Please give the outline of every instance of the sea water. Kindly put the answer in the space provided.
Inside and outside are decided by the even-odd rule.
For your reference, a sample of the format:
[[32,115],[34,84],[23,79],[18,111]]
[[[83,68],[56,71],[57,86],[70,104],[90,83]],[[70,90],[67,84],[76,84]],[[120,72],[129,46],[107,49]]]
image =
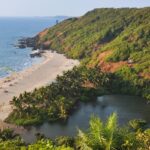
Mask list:
[[2,78],[6,76],[9,76],[11,73],[20,71],[26,68],[31,66],[32,64],[40,62],[42,60],[39,58],[31,58],[30,55],[32,49],[30,48],[21,49],[14,46],[16,43],[17,45],[18,40],[24,37],[31,37],[35,36],[39,32],[45,29],[54,25],[59,21],[59,22],[67,18],[68,17],[34,17],[26,18],[28,17],[20,18],[12,18],[6,17],[8,18],[1,17],[0,20],[0,78]]

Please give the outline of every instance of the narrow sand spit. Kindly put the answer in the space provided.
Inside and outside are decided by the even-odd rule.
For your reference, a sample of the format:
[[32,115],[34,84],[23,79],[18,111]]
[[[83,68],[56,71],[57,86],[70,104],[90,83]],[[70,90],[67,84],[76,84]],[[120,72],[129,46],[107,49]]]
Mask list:
[[31,91],[42,86],[44,86],[51,83],[51,82],[55,80],[57,75],[61,75],[63,71],[66,71],[73,68],[74,66],[79,64],[79,62],[77,60],[67,59],[64,55],[49,51],[44,51],[46,52],[42,55],[46,58],[45,59],[42,63],[33,65],[33,66],[21,72],[12,74],[11,76],[5,78],[0,80],[0,120],[2,121],[7,118],[7,117],[12,110],[11,105],[8,103],[12,100],[13,96],[19,96],[19,94],[25,91]]

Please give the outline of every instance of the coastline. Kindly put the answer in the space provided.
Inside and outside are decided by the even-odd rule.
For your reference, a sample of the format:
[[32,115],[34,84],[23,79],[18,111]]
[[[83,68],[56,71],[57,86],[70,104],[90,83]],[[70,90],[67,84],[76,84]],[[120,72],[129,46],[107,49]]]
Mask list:
[[46,50],[42,55],[43,58],[44,56],[44,60],[40,63],[36,64],[34,64],[30,67],[22,71],[15,73],[12,74],[8,77],[6,77],[2,79],[0,79],[0,121],[4,121],[12,111],[11,105],[9,103],[12,99],[14,96],[18,96],[25,91],[29,92],[35,89],[46,85],[49,84],[54,81],[58,74],[59,75],[60,75],[65,71],[72,69],[74,66],[79,64],[80,63],[76,60],[68,59],[62,54],[59,54],[55,52],[53,52]]

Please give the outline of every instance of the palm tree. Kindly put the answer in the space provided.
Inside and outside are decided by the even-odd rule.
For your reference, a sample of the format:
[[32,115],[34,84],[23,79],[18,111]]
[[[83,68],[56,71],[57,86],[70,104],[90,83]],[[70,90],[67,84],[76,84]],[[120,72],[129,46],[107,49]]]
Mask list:
[[21,111],[22,109],[22,103],[20,99],[16,97],[13,97],[12,101],[9,103],[14,106],[16,110]]
[[79,131],[77,138],[77,148],[81,150],[101,150],[112,150],[110,149],[115,148],[115,136],[117,129],[117,115],[114,113],[111,115],[110,116],[105,124],[97,117],[92,116],[90,121],[90,125],[89,130],[85,133],[80,130]]
[[114,112],[108,119],[106,124],[105,127],[105,132],[106,140],[105,144],[106,150],[110,150],[113,145],[114,139],[115,137],[114,136],[117,129],[117,116]]

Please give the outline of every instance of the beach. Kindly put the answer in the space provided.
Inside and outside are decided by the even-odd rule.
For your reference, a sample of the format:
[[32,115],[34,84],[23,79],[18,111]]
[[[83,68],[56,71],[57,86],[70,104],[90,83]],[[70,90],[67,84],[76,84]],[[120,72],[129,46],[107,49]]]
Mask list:
[[0,79],[0,121],[4,121],[12,111],[12,106],[11,108],[10,102],[14,96],[18,96],[25,91],[29,92],[35,89],[40,87],[45,86],[51,83],[56,80],[57,75],[62,75],[63,71],[66,71],[71,69],[75,66],[79,64],[79,61],[66,58],[64,55],[56,53],[56,52],[49,51],[47,50],[42,54],[44,58],[44,59],[41,63],[35,64],[28,68],[20,72],[17,72],[12,74],[8,77]]

